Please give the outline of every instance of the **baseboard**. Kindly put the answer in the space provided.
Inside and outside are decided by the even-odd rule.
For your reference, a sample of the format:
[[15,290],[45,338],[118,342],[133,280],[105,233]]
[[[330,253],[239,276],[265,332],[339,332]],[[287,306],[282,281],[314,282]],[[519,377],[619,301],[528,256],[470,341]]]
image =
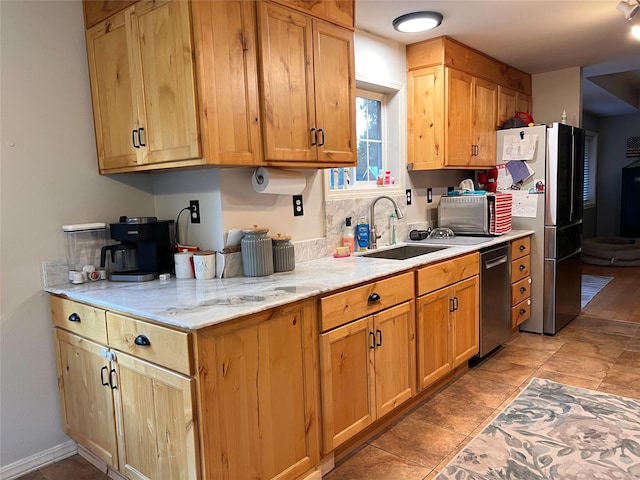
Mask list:
[[68,441],[8,465],[0,468],[0,480],[12,480],[45,466],[76,454],[78,451],[78,445],[72,440]]

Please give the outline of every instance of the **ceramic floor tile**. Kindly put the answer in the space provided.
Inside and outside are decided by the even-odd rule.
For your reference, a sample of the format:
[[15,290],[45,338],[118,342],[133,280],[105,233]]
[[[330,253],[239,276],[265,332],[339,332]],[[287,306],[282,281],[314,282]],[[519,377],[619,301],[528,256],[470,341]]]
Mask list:
[[614,383],[607,382],[606,379],[600,385],[597,390],[600,391],[613,394],[627,397],[636,399],[640,399],[640,382],[628,383],[624,384]]
[[511,385],[518,386],[528,378],[536,369],[535,367],[515,364],[499,358],[497,359],[491,358],[473,368],[466,374]]
[[93,480],[109,480],[108,476],[96,468],[79,455],[74,455],[61,461],[42,468],[40,470],[47,480],[68,480],[72,479]]
[[424,467],[408,461],[390,453],[370,445],[365,445],[363,448],[340,464],[340,466],[323,477],[323,480],[368,480],[372,479],[381,480],[423,480],[433,469]]
[[502,403],[505,399],[509,397],[516,387],[495,381],[478,378],[466,374],[447,387],[447,393],[458,398],[462,401],[471,404],[481,404],[491,408],[495,408]]
[[566,342],[559,336],[554,336],[552,337],[544,335],[524,332],[521,332],[520,334],[508,341],[506,345],[512,347],[525,348],[546,351],[556,351]]
[[632,368],[640,371],[640,352],[636,351],[629,350],[625,350],[619,357],[615,363]]
[[534,377],[551,380],[560,383],[588,389],[596,390],[601,383],[601,379],[595,378],[586,378],[554,371],[548,370],[544,368],[540,368],[532,375]]
[[567,329],[563,332],[564,338],[568,341],[577,341],[597,345],[614,347],[615,346],[620,346],[624,347],[629,341],[629,337],[601,332],[578,329]]
[[[531,348],[523,348],[511,344],[497,352],[494,356],[495,359],[527,367],[538,367],[548,360],[553,355],[557,349],[551,350],[543,350]],[[558,350],[561,346],[557,346]]]
[[495,411],[494,409],[485,405],[478,403],[470,403],[451,394],[445,390],[432,399],[422,405],[417,409],[413,411],[410,415],[427,423],[465,435],[467,435],[472,431],[484,420]]
[[569,330],[573,330],[578,329],[596,331],[605,333],[630,337],[637,333],[640,328],[640,326],[636,323],[620,321],[613,322],[605,319],[586,316],[582,315],[570,323],[566,328]]
[[613,363],[585,356],[562,354],[558,352],[554,354],[551,358],[542,365],[543,369],[552,371],[568,375],[574,375],[580,377],[590,378],[602,380],[607,374],[610,367]]
[[634,336],[633,338],[629,339],[625,346],[625,350],[638,351],[640,351],[640,336]]
[[640,386],[640,368],[633,367],[620,363],[616,363],[610,367],[603,381],[622,385],[627,384],[634,384]]
[[601,360],[606,362],[613,363],[619,358],[625,349],[625,347],[621,344],[596,345],[591,343],[576,341],[569,341],[556,352],[559,354],[586,356],[595,359]]
[[466,436],[425,422],[414,416],[407,416],[382,434],[370,442],[370,444],[387,452],[427,468],[432,469],[447,455],[459,445]]

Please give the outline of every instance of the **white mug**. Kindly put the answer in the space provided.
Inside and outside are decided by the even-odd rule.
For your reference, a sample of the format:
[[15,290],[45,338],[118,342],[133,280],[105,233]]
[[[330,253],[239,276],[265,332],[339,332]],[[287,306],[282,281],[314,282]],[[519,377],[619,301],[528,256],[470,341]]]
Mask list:
[[177,279],[185,279],[194,278],[193,261],[193,252],[179,252],[174,254],[175,271]]
[[215,260],[215,252],[209,251],[194,252],[193,258],[195,277],[197,279],[210,279],[214,278],[216,273]]

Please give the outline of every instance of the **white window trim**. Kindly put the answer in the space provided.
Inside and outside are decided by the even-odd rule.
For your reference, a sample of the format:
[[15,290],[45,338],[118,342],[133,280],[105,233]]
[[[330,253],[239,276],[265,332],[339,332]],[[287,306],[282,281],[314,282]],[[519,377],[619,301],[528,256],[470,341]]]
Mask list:
[[[390,185],[385,185],[381,186],[377,185],[353,187],[344,190],[330,189],[330,181],[331,169],[325,169],[324,174],[324,184],[325,198],[329,199],[374,197],[381,194],[390,195],[404,195],[404,171],[400,171],[404,167],[404,162],[400,161],[400,152],[395,152],[398,156],[397,167],[397,172],[393,172],[396,184]],[[387,111],[390,93],[394,95],[399,94],[402,84],[389,84],[388,82],[383,85],[376,84],[367,79],[363,80],[359,78],[357,80],[358,86],[356,90],[356,96],[366,96],[378,99],[382,101],[382,132],[381,130],[383,149],[383,163],[388,164],[388,155],[391,153],[389,149],[388,134]],[[405,138],[398,132],[400,143]]]

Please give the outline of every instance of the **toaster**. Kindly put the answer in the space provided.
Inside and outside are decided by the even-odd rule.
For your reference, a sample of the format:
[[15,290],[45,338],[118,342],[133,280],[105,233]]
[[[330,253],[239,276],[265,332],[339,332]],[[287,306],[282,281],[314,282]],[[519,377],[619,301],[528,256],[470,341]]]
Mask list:
[[484,195],[456,195],[442,196],[438,208],[438,227],[450,228],[457,235],[497,235],[511,231],[512,201],[511,193],[497,193]]

